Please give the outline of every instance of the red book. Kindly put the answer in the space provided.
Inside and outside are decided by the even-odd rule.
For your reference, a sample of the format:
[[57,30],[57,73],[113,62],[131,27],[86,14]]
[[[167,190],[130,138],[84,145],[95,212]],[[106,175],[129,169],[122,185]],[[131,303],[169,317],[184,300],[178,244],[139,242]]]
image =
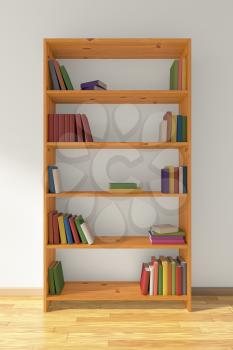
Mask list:
[[176,268],[176,295],[182,295],[182,268],[178,261],[177,263]]
[[53,218],[53,238],[54,244],[59,244],[60,242],[60,236],[58,223],[58,219],[59,213],[55,212],[57,213],[54,213]]
[[53,215],[57,212],[55,211],[50,211],[48,215],[48,242],[49,244],[53,244],[54,242],[54,238],[53,223]]
[[89,123],[86,115],[84,114],[82,114],[81,117],[84,133],[85,137],[85,141],[88,142],[93,142],[93,140],[91,132]]
[[60,114],[58,115],[59,123],[59,135],[58,142],[64,142],[65,140],[65,118],[64,114]]
[[142,266],[141,276],[140,283],[141,292],[143,295],[147,295],[149,290],[149,284],[150,276],[149,265],[145,263],[143,263]]
[[179,167],[174,167],[174,193],[179,193]]
[[179,59],[178,68],[178,90],[182,90],[182,58]]
[[48,142],[53,142],[54,140],[54,114],[49,114],[48,117]]
[[74,240],[74,241],[76,244],[80,243],[80,239],[79,236],[75,223],[75,216],[71,216],[70,218],[69,216],[69,221],[71,230]]
[[64,116],[65,122],[65,131],[64,140],[65,142],[69,142],[70,140],[70,116],[69,114],[65,114]]
[[81,116],[80,114],[76,114],[75,116],[76,128],[77,136],[77,140],[78,142],[82,142],[84,141],[83,136],[83,129],[81,120]]
[[52,60],[56,73],[59,83],[61,90],[66,90],[66,89],[63,79],[60,69],[60,65],[59,64],[56,60]]
[[54,142],[58,142],[59,140],[59,117],[56,113],[54,116]]
[[74,114],[70,114],[69,116],[70,120],[69,123],[70,121],[70,135],[69,133],[70,138],[69,140],[70,142],[74,142],[76,141],[75,138],[75,116]]

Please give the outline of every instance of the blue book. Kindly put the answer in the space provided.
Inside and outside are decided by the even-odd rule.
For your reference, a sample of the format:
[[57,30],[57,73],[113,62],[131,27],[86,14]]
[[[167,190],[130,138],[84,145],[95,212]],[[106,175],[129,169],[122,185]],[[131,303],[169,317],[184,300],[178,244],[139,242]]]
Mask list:
[[50,74],[52,82],[53,88],[55,90],[60,90],[60,87],[59,82],[57,77],[55,68],[52,60],[49,60],[48,62],[49,66]]
[[179,142],[183,142],[183,117],[181,115],[177,115],[177,137],[176,141]]
[[169,170],[167,169],[161,169],[161,192],[164,193],[169,193]]
[[64,218],[64,223],[66,235],[67,240],[68,244],[70,244],[74,243],[72,233],[70,228],[69,219],[69,215],[65,215]]
[[53,169],[57,169],[57,167],[55,166],[48,166],[48,174],[49,188],[49,192],[51,193],[55,193],[55,187],[53,175]]
[[183,193],[187,193],[187,166],[183,166]]

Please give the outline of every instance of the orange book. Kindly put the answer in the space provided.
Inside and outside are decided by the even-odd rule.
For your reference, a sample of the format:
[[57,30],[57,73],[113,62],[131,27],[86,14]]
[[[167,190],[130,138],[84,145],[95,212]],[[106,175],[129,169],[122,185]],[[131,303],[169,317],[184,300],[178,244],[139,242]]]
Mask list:
[[153,255],[151,258],[151,261],[154,267],[154,282],[153,295],[158,295],[158,259],[156,259]]

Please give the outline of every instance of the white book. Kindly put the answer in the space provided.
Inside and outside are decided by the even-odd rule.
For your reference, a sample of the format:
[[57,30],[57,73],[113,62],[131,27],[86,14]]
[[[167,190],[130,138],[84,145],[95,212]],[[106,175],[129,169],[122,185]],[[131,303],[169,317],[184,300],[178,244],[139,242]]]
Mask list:
[[159,234],[171,233],[178,232],[179,230],[179,228],[177,226],[169,224],[161,224],[159,225],[155,225],[151,226],[151,230]]
[[181,167],[183,166],[179,167],[179,193],[183,193],[183,167]]
[[84,223],[80,225],[82,229],[88,243],[89,244],[93,244],[94,242],[94,238],[88,227],[86,223]]
[[152,296],[153,296],[154,292],[154,267],[155,266],[151,265],[149,267],[150,274],[149,289],[149,295]]
[[52,169],[53,179],[54,181],[55,193],[59,193],[63,191],[61,189],[60,174],[59,169]]
[[161,121],[159,128],[159,142],[167,142],[167,120],[162,120],[164,121]]

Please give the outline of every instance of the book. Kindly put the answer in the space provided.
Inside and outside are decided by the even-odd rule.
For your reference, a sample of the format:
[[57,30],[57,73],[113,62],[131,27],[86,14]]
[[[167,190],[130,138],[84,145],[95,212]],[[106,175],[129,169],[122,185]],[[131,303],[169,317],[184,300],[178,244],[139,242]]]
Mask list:
[[187,180],[187,166],[183,166],[183,193],[187,193],[187,185],[188,187]]
[[176,265],[176,295],[182,295],[182,270],[179,260],[177,260]]
[[83,218],[80,214],[79,216],[76,216],[75,219],[76,228],[77,228],[81,241],[84,244],[88,244],[87,240],[81,226],[84,222]]
[[89,86],[81,89],[84,90],[103,90],[101,91],[105,90],[107,90],[99,86],[95,85],[93,86]]
[[69,244],[73,244],[74,242],[70,226],[69,221],[69,217],[70,217],[69,215],[65,215],[64,218],[64,222],[66,237],[68,245]]
[[149,295],[152,296],[154,295],[154,267],[152,263],[150,263],[149,266],[150,277],[149,284]]
[[182,58],[179,58],[178,63],[178,89],[181,90],[182,90],[182,67],[183,61],[182,63]]
[[182,295],[186,295],[187,293],[187,264],[184,258],[180,256],[179,255],[178,259],[180,263],[182,270]]
[[48,271],[48,275],[49,289],[49,293],[50,295],[54,295],[56,294],[55,287],[54,275],[53,270],[54,267],[56,262],[55,261],[53,262],[49,265]]
[[54,184],[54,188],[55,192],[53,193],[59,193],[63,192],[61,190],[60,172],[58,168],[54,168],[52,169],[52,173]]
[[69,114],[65,114],[64,117],[65,123],[65,127],[64,140],[65,142],[69,142],[70,140],[70,116]]
[[69,76],[67,71],[65,67],[62,65],[61,67],[60,65],[60,70],[64,81],[65,83],[65,87],[66,85],[67,90],[72,90],[74,89]]
[[163,120],[160,122],[159,131],[159,142],[167,142],[167,120]]
[[74,114],[70,114],[69,117],[69,127],[70,125],[69,134],[69,140],[70,142],[74,142],[76,141],[75,128],[75,116]]
[[140,284],[141,292],[143,295],[147,295],[149,290],[150,275],[149,264],[143,263],[142,266],[141,275]]
[[58,217],[58,223],[59,227],[60,239],[61,244],[67,244],[66,234],[65,230],[64,221],[64,217],[61,213]]
[[175,142],[174,143],[177,141],[177,117],[176,115],[172,115],[171,124],[171,142]]
[[162,245],[162,244],[164,245],[181,244],[185,244],[185,240],[183,238],[179,239],[172,238],[166,239],[159,238],[157,239],[149,234],[149,239],[152,244],[157,245],[155,244]]
[[49,244],[53,244],[54,242],[54,237],[53,222],[53,215],[57,212],[53,210],[54,211],[50,211],[48,215],[48,242]]
[[186,90],[186,60],[184,57],[182,60],[182,90]]
[[183,166],[180,166],[179,169],[179,193],[183,193]]
[[163,295],[163,267],[161,262],[159,259],[158,266],[158,295]]
[[65,115],[63,114],[59,114],[58,117],[58,140],[56,141],[60,142],[64,142],[65,140]]
[[94,242],[94,238],[88,227],[86,223],[85,222],[80,225],[80,226],[84,234],[88,244],[93,244]]
[[86,115],[84,114],[81,115],[81,120],[83,128],[85,141],[88,142],[93,142],[92,134],[91,131],[89,123]]
[[170,112],[165,112],[167,113],[163,116],[163,120],[167,121],[167,142],[170,142],[171,140],[172,123],[172,113]]
[[174,167],[172,166],[167,166],[169,167],[165,167],[168,169],[169,173],[169,193],[174,193]]
[[49,189],[49,193],[56,193],[55,190],[54,178],[53,174],[53,170],[56,169],[57,169],[57,167],[53,165],[49,165],[51,166],[48,166],[48,179]]
[[161,235],[157,236],[159,235],[152,235],[149,230],[149,235],[150,235],[152,240],[155,242],[166,241],[173,240],[179,242],[180,242],[184,241],[184,237],[183,236],[179,236]]
[[56,212],[53,216],[53,236],[54,234],[53,239],[53,244],[59,244],[60,242],[60,235],[59,231],[58,218],[59,214]]
[[48,117],[48,142],[52,142],[56,141],[54,139],[54,114],[49,114]]
[[95,80],[93,81],[85,82],[80,84],[81,89],[90,87],[94,86],[98,86],[104,88],[102,89],[107,89],[107,85],[103,82],[99,80]]
[[138,187],[137,183],[123,182],[114,182],[116,183],[111,182],[110,184],[109,182],[109,188],[112,189],[137,189]]
[[55,142],[59,142],[59,118],[57,114],[55,114],[54,117],[54,137],[53,141]]
[[55,66],[54,68],[53,60],[51,59],[48,60],[50,75],[52,83],[52,86],[53,90],[60,90],[60,87],[59,83],[56,73]]
[[179,193],[179,167],[174,167],[174,193]]
[[170,89],[173,90],[178,90],[178,80],[179,64],[179,60],[174,60],[174,61],[170,69]]
[[64,286],[64,279],[62,267],[60,260],[59,262],[58,260],[52,268],[54,279],[55,288],[55,292],[56,294],[60,294]]
[[174,295],[176,295],[176,263],[175,259],[171,258],[171,262],[172,278],[172,290],[171,294]]
[[164,193],[169,193],[169,170],[167,169],[161,169],[161,192]]
[[118,188],[120,189],[109,189],[108,192],[113,193],[125,193],[123,194],[130,193],[142,193],[143,191],[144,190],[140,188],[134,189],[122,189]]
[[172,295],[172,269],[171,260],[169,256],[167,259],[168,268],[167,266],[167,270],[168,274],[167,278],[168,282],[167,283],[167,287],[168,295]]
[[66,90],[66,89],[63,79],[60,69],[60,64],[59,66],[58,60],[57,62],[54,58],[54,60],[52,60],[56,73],[57,77],[60,87],[61,90]]
[[75,243],[78,244],[81,242],[80,239],[75,223],[75,216],[69,216],[69,221],[71,230],[73,237]]
[[177,115],[177,134],[176,141],[179,142],[183,142],[183,117],[181,115]]
[[179,230],[178,226],[169,224],[160,224],[158,225],[153,225],[151,226],[151,230],[152,230],[157,233],[160,234],[164,234],[175,233],[179,231]]
[[168,294],[168,262],[166,258],[162,256],[161,258],[160,256],[161,264],[162,262],[163,272],[163,296],[167,296]]
[[182,140],[183,142],[187,142],[187,116],[182,116]]
[[77,134],[77,140],[78,142],[82,142],[84,141],[83,132],[83,128],[81,120],[81,116],[80,114],[76,114],[75,117],[76,128]]
[[185,237],[185,232],[183,231],[177,231],[179,232],[166,233],[168,234],[164,233],[162,234],[154,232],[153,230],[149,230],[149,232],[152,236],[160,238],[171,238],[176,237],[174,238],[179,237]]
[[153,264],[154,268],[154,280],[153,295],[158,295],[158,259],[156,259],[153,255],[151,258],[151,263]]

